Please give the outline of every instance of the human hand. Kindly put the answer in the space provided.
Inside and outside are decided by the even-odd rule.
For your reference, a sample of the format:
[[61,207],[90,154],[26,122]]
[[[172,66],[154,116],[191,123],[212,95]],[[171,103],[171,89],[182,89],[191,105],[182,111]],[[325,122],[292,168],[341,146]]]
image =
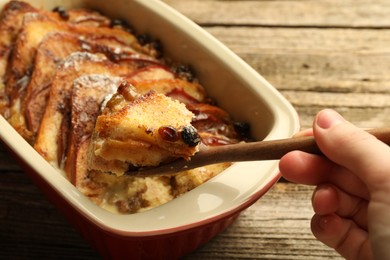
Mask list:
[[286,155],[280,160],[279,167],[282,174],[287,180],[298,183],[317,186],[313,194],[312,203],[315,214],[312,219],[311,226],[312,232],[320,241],[334,249],[347,259],[390,259],[390,148],[365,131],[358,128],[343,119],[339,114],[332,110],[322,110],[315,118],[312,131],[304,133],[313,134],[319,147],[325,156],[311,155],[297,150]]

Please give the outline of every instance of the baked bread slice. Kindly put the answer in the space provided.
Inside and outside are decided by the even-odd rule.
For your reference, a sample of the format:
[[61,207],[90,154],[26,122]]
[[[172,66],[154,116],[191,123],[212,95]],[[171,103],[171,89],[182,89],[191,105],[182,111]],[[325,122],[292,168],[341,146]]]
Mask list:
[[101,115],[97,118],[94,132],[92,137],[89,164],[89,169],[112,173],[123,176],[129,167],[154,166],[178,158],[188,159],[198,151],[199,138],[196,129],[190,124],[194,116],[183,104],[164,95],[152,90],[143,95],[137,93],[135,88],[130,84],[122,84],[115,95],[108,101]]
[[[26,124],[24,116],[21,107],[32,72],[34,68],[33,65],[37,50],[42,41],[51,34],[61,32],[75,34],[84,39],[92,41],[97,41],[101,44],[111,46],[116,40],[116,46],[121,44],[132,50],[133,53],[146,54],[152,57],[157,56],[158,52],[148,46],[141,46],[134,35],[120,27],[106,27],[105,22],[103,27],[96,27],[94,23],[87,22],[77,24],[66,21],[55,19],[50,15],[39,13],[27,13],[23,15],[23,19],[21,27],[16,39],[9,66],[12,70],[7,73],[5,91],[9,98],[9,122],[23,135],[23,130]],[[116,51],[120,51],[119,47]]]
[[51,84],[57,70],[68,56],[74,52],[78,52],[101,53],[114,62],[121,63],[126,63],[126,67],[133,63],[135,69],[160,62],[155,58],[137,53],[134,53],[133,49],[126,46],[110,37],[103,36],[93,42],[82,38],[75,34],[60,32],[56,32],[50,34],[43,39],[38,48],[34,62],[31,78],[27,86],[26,93],[23,99],[20,114],[25,117],[25,125],[21,122],[20,128],[24,127],[26,130],[18,131],[24,133],[24,137],[32,142],[38,129],[46,104]]
[[13,44],[17,36],[23,20],[23,15],[28,12],[37,12],[39,11],[26,3],[22,2],[15,1],[11,1],[5,5],[1,13],[0,26],[0,92],[0,114],[6,115],[5,114],[8,104],[8,99],[5,90],[5,76],[8,64],[8,60],[13,48]]
[[73,81],[81,76],[89,74],[101,74],[103,75],[123,77],[131,73],[134,69],[134,64],[130,62],[128,67],[124,64],[117,64],[110,61],[102,54],[93,54],[86,52],[76,52],[69,56],[58,70],[52,82],[48,100],[35,141],[34,148],[49,162],[56,167],[60,168],[65,154],[70,121],[70,99],[73,88]]
[[36,8],[25,2],[21,1],[10,1],[4,6],[0,15],[0,92],[0,114],[6,115],[6,108],[8,104],[5,91],[6,74],[9,58],[13,50],[17,36],[18,36],[19,32],[23,25],[24,16],[27,14],[39,14],[51,17],[52,19],[62,21],[66,20],[68,23],[86,26],[107,27],[111,24],[111,20],[97,12],[85,9],[73,9],[68,11],[56,12],[51,12]]
[[87,168],[87,153],[91,136],[95,125],[96,118],[100,114],[102,103],[106,97],[115,93],[123,79],[120,77],[101,74],[88,74],[79,77],[73,81],[72,91],[70,101],[70,107],[71,113],[69,134],[67,138],[67,143],[68,143],[64,168],[69,180],[77,187],[81,190],[85,191],[85,180],[87,180],[88,171]]

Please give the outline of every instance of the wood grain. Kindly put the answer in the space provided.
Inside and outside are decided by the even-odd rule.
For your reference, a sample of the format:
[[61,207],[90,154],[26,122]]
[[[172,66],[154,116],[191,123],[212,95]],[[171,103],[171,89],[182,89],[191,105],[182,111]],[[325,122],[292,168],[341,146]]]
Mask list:
[[194,21],[203,25],[210,25],[221,24],[229,26],[244,26],[248,25],[255,26],[286,27],[317,27],[321,28],[332,27],[352,27],[363,28],[368,27],[379,28],[390,26],[390,21],[386,18],[390,10],[390,3],[385,0],[378,0],[374,2],[363,0],[326,0],[314,1],[294,0],[288,1],[278,0],[238,0],[234,1],[230,0],[188,0],[184,1],[176,0],[162,0]]
[[[288,1],[278,0],[163,0],[168,4],[193,20],[229,47],[271,83],[293,104],[300,116],[303,128],[310,127],[314,116],[321,109],[331,107],[342,113],[347,119],[361,127],[382,127],[390,125],[390,68],[390,18],[390,0],[369,1],[365,0],[292,0]],[[244,212],[234,224],[203,247],[192,253],[185,259],[342,259],[338,254],[315,239],[310,230],[311,209],[310,200],[313,187],[298,185],[282,181],[276,184],[265,196]],[[64,220],[25,175],[9,155],[0,147],[0,258],[6,259],[55,258],[100,259],[97,255]]]
[[[312,119],[321,108],[331,107],[336,109],[354,123],[362,127],[382,127],[390,124],[387,114],[390,102],[390,75],[386,72],[390,71],[390,47],[387,43],[390,39],[390,31],[363,30],[327,29],[320,32],[310,29],[300,29],[298,34],[296,29],[244,28],[226,29],[219,28],[208,28],[208,31],[222,41],[256,70],[280,91],[295,107],[300,113],[303,127],[310,127]],[[361,111],[367,109],[367,114]],[[247,46],[243,50],[242,46]]]
[[354,123],[362,127],[381,127],[390,125],[387,115],[389,103],[390,79],[389,71],[390,67],[390,22],[385,18],[390,7],[390,2],[386,1],[369,2],[364,0],[354,1],[350,0],[344,1],[331,0],[313,1],[184,1],[166,0],[166,2],[202,26],[236,53],[286,96],[300,114],[303,128],[311,127],[312,119],[319,110],[330,106],[337,110]]

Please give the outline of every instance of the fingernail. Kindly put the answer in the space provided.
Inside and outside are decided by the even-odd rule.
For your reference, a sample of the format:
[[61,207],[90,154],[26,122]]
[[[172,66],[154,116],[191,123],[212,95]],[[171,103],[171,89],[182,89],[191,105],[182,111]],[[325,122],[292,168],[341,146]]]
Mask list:
[[334,125],[339,124],[345,122],[344,118],[339,114],[335,111],[330,109],[326,109],[318,113],[317,117],[316,118],[316,125],[323,129],[327,129]]

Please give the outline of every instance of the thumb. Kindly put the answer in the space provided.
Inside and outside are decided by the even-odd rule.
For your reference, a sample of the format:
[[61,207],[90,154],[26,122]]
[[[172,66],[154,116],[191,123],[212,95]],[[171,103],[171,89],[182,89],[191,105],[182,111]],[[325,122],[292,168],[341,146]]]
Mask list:
[[388,190],[390,187],[390,148],[370,134],[363,130],[358,128],[345,120],[341,115],[329,108],[318,113],[314,122],[313,131],[317,144],[325,155],[334,162],[348,169],[365,183],[370,191]]

